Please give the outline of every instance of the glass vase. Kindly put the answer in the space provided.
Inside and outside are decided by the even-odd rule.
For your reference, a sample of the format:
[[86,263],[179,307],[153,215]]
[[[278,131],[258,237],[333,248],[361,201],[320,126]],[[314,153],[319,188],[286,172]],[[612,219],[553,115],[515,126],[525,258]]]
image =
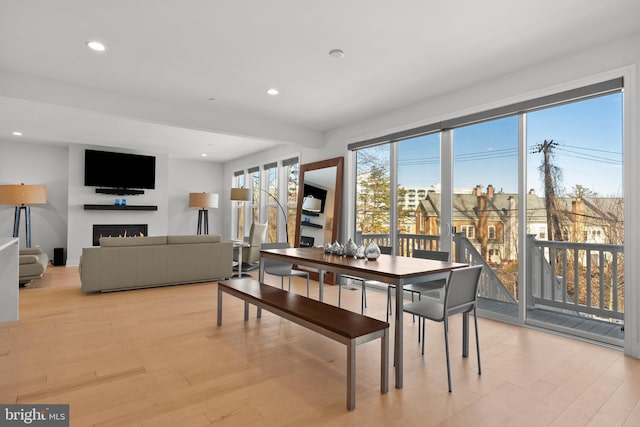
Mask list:
[[379,246],[377,245],[375,241],[370,241],[365,250],[365,257],[370,261],[374,261],[378,259],[380,257],[381,253]]

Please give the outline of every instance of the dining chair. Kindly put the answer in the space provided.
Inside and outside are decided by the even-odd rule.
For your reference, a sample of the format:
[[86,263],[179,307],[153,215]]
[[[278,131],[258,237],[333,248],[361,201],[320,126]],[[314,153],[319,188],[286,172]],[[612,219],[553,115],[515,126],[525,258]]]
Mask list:
[[[420,300],[423,294],[431,295],[435,292],[438,292],[438,298],[441,298],[441,292],[446,284],[446,275],[442,276],[444,277],[424,282],[405,285],[403,290],[411,293],[411,300],[413,303],[415,299],[415,295],[418,295],[418,299]],[[441,261],[449,261],[449,252],[443,251],[421,250],[413,250],[413,258],[429,259]],[[421,325],[419,322],[418,327],[418,342],[420,342],[421,336]]]
[[241,266],[243,271],[248,271],[256,269],[258,267],[260,258],[260,245],[266,240],[267,228],[267,224],[255,223],[254,221],[251,225],[248,241],[248,246],[240,248],[242,251],[242,261],[243,265]]
[[[353,280],[361,283],[361,314],[364,314],[364,310],[367,306],[366,290],[367,286],[371,287],[375,287],[390,286],[386,284],[378,281],[372,280],[367,280],[360,277],[343,274],[342,273],[341,277]],[[392,246],[379,246],[381,254],[384,254],[388,255],[392,254],[393,250]],[[341,307],[341,293],[342,285],[339,285],[339,291],[338,306]],[[390,310],[389,301],[388,302],[388,310]],[[387,313],[387,323],[388,321],[389,313]]]
[[[281,285],[281,289],[284,289],[283,282],[284,277],[288,277],[288,291],[291,291],[291,277],[306,277],[307,287],[306,296],[309,297],[310,288],[309,287],[309,272],[293,269],[293,265],[291,264],[267,258],[261,258],[260,261],[263,264],[265,273],[280,277]],[[261,249],[275,249],[290,248],[290,244],[285,242],[280,243],[264,243],[261,245]]]
[[[481,375],[481,367],[477,315],[477,295],[478,285],[482,269],[481,265],[452,270],[449,274],[444,291],[444,300],[438,300],[431,298],[426,298],[403,306],[403,311],[418,316],[422,322],[422,352],[424,356],[425,340],[425,319],[443,323],[449,392],[452,391],[451,382],[448,331],[448,323],[450,316],[457,314],[467,315],[473,310],[478,370],[478,375]],[[468,332],[463,334],[463,340],[468,340]],[[465,342],[462,348],[466,348]]]

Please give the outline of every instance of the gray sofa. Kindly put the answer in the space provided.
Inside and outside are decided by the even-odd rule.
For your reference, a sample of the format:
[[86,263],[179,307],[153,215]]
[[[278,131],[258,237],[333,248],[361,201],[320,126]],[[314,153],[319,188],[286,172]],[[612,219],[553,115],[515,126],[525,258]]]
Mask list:
[[24,248],[19,250],[19,284],[23,285],[35,279],[41,278],[46,270],[49,262],[49,256],[39,247],[33,247],[31,248]]
[[112,237],[100,238],[100,247],[83,248],[79,269],[83,292],[88,293],[200,282],[231,277],[233,246],[232,242],[222,242],[220,235],[191,235],[187,236]]

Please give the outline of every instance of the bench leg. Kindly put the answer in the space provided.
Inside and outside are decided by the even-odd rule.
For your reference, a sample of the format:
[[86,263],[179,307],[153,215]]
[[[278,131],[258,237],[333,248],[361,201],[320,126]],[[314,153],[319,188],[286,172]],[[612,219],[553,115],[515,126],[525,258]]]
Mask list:
[[388,392],[389,376],[389,328],[386,328],[383,336],[381,339],[381,393],[384,394]]
[[244,321],[248,321],[249,319],[249,303],[246,301],[244,301]]
[[217,326],[221,326],[222,322],[222,295],[223,293],[220,287],[218,287],[218,293],[217,312]]
[[355,409],[356,387],[356,345],[355,340],[351,340],[347,345],[347,408],[350,412]]

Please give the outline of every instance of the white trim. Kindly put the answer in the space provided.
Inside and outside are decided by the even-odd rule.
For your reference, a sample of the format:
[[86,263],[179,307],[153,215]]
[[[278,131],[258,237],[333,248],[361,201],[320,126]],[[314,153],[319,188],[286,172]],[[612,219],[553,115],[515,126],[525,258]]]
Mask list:
[[637,67],[633,65],[623,69],[621,73],[624,79],[623,112],[623,147],[624,157],[623,166],[624,228],[624,247],[625,259],[635,262],[626,262],[624,270],[625,284],[625,302],[624,306],[625,318],[625,331],[624,350],[625,354],[640,359],[640,290],[638,284],[640,277],[639,264],[634,261],[640,259],[640,250],[638,246],[640,231],[640,222],[638,216],[640,209],[640,197],[638,193],[638,183],[640,183],[640,171],[637,167],[640,163],[640,151],[637,131],[639,110],[638,105],[637,80]]

